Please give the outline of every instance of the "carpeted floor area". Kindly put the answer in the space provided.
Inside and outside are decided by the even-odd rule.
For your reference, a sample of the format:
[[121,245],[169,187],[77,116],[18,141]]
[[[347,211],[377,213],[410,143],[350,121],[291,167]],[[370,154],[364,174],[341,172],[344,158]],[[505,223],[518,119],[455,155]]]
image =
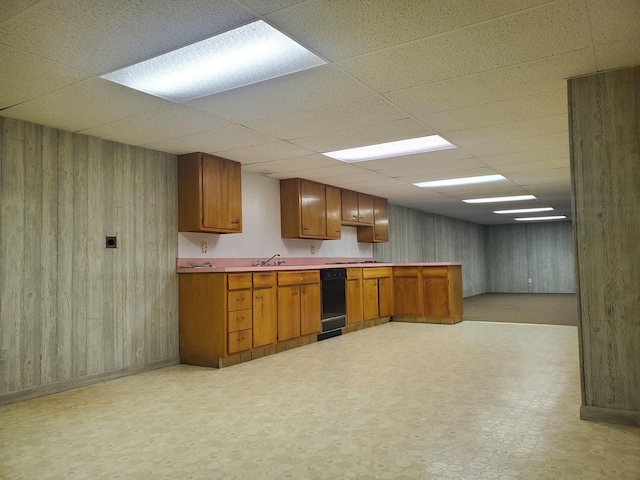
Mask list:
[[575,294],[523,294],[501,293],[489,293],[465,298],[463,305],[464,312],[463,321],[474,321],[497,322],[540,324],[559,325],[577,325],[577,307]]

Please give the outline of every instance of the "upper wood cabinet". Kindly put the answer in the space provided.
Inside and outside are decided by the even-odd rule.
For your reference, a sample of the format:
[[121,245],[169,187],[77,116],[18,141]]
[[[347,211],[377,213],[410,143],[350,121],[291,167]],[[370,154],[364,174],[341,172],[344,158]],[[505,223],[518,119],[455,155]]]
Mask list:
[[178,214],[179,232],[242,233],[242,227],[241,164],[234,161],[202,153],[193,153],[178,156]]
[[282,238],[340,239],[340,189],[319,183],[299,178],[280,180],[281,233]]
[[332,239],[341,239],[341,189],[333,186],[325,185],[326,205],[326,237]]
[[387,242],[389,241],[388,219],[388,210],[387,199],[379,197],[373,197],[373,227],[358,227],[358,242],[378,243]]
[[373,225],[373,197],[374,196],[358,192],[347,190],[342,190],[342,223],[346,225],[352,225],[356,226],[363,225]]

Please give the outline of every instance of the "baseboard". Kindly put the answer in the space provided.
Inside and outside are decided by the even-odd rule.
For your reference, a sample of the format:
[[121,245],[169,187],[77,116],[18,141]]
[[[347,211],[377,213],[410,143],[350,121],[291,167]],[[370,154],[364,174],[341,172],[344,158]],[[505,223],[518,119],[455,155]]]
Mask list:
[[47,395],[106,381],[118,378],[179,364],[179,357],[167,359],[143,365],[132,366],[106,372],[78,377],[63,381],[32,387],[9,393],[0,394],[0,406]]
[[583,420],[616,424],[640,427],[640,412],[606,408],[582,405],[580,409],[580,418]]

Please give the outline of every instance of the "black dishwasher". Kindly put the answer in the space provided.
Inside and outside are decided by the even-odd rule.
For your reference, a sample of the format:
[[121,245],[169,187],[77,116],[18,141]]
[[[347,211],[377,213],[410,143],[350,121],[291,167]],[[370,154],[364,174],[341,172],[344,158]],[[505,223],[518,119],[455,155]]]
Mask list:
[[322,298],[322,310],[321,333],[318,335],[317,340],[322,340],[343,334],[342,330],[346,325],[346,268],[330,268],[320,270]]

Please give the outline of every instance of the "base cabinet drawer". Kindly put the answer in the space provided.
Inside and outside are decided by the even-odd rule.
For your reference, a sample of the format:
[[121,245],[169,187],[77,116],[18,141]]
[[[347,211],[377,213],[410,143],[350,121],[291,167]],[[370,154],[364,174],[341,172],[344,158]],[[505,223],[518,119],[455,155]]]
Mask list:
[[228,332],[235,332],[252,328],[252,309],[245,309],[247,310],[232,311],[228,313]]
[[236,332],[232,332],[228,334],[228,350],[229,354],[231,354],[251,349],[252,345],[252,329],[247,329]]

